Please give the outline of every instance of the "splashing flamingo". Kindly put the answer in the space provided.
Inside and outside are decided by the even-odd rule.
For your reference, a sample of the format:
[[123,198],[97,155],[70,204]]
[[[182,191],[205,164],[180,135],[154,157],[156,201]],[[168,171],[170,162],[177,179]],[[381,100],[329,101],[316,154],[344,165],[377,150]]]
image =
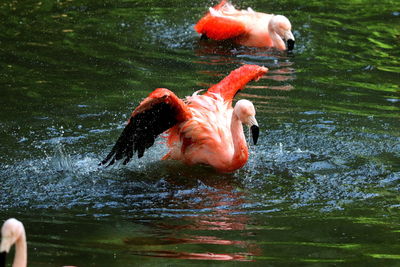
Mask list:
[[12,218],[5,221],[3,225],[1,230],[1,234],[2,238],[0,246],[0,266],[5,266],[6,258],[6,254],[10,251],[11,246],[15,244],[15,255],[12,267],[27,267],[27,250],[26,237],[25,230],[23,224],[19,221],[13,218]]
[[245,65],[233,71],[219,83],[211,87],[202,96],[197,92],[183,100],[179,99],[173,92],[164,88],[158,88],[145,98],[133,112],[126,126],[111,151],[100,164],[111,165],[117,161],[123,159],[123,164],[128,163],[135,153],[141,158],[146,150],[153,145],[156,137],[162,133],[166,132],[169,151],[162,159],[168,159],[179,160],[189,165],[196,164],[204,164],[209,165],[221,172],[232,172],[244,166],[248,159],[248,149],[243,130],[242,124],[249,126],[251,130],[254,144],[256,144],[259,133],[259,128],[255,116],[255,108],[249,100],[239,100],[233,109],[232,104],[234,96],[250,81],[257,80],[269,70],[267,68],[255,65]]
[[238,10],[230,3],[225,0],[222,0],[218,5],[209,8],[209,12],[198,21],[194,28],[198,33],[202,34],[202,38],[209,38],[215,40],[231,40],[235,43],[242,45],[256,47],[274,47],[280,50],[293,50],[295,39],[291,31],[291,23],[285,16],[256,12],[250,8],[246,10]]

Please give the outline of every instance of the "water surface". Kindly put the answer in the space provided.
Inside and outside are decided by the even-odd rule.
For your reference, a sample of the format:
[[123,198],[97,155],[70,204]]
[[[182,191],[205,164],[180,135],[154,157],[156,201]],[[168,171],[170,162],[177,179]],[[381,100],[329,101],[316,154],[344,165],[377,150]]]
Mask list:
[[[240,7],[286,15],[292,22],[296,43],[294,51],[288,54],[272,50],[230,46],[200,41],[193,29],[194,24],[212,3],[208,1],[187,2],[173,1],[3,1],[0,5],[0,82],[1,90],[0,107],[0,218],[16,217],[23,221],[27,229],[30,266],[58,266],[63,265],[96,266],[221,264],[303,265],[342,264],[363,266],[367,264],[400,265],[400,198],[400,114],[399,106],[400,6],[398,1],[283,1],[240,1],[233,3]],[[183,97],[217,82],[242,63],[268,66],[270,72],[256,83],[252,82],[236,97],[249,99],[255,104],[261,131],[258,146],[252,146],[249,162],[244,168],[232,174],[221,174],[203,166],[188,167],[176,162],[158,161],[166,150],[160,139],[141,159],[127,165],[103,169],[97,165],[112,147],[134,107],[156,87],[167,87]]]

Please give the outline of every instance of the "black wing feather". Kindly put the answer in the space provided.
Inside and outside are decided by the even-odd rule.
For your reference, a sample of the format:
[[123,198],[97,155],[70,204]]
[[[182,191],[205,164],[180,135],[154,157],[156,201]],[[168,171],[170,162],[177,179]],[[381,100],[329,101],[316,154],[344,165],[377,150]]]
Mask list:
[[100,164],[103,165],[108,164],[107,166],[114,164],[118,160],[124,159],[123,164],[127,164],[137,151],[138,158],[141,158],[144,154],[145,150],[152,146],[154,144],[156,137],[173,126],[178,123],[177,116],[177,111],[170,105],[164,102],[153,104],[152,108],[143,111],[130,118],[129,122],[124,129],[111,151]]

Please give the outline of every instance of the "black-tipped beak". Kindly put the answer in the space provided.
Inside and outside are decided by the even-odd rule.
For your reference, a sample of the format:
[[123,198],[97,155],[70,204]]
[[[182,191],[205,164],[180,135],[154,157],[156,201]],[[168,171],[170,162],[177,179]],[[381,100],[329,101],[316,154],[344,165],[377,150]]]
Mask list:
[[295,41],[292,39],[288,39],[287,42],[287,49],[288,51],[292,51],[294,48]]
[[0,267],[5,267],[6,265],[6,257],[7,253],[4,251],[5,252],[1,252],[0,255]]
[[257,142],[259,135],[259,127],[256,125],[252,125],[250,129],[251,130],[251,134],[253,139],[254,146],[255,144],[256,146]]

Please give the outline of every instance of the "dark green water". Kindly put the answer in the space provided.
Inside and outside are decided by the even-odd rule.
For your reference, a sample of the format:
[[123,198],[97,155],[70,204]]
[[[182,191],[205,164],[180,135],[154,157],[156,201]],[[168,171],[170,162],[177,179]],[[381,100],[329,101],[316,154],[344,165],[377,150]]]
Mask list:
[[[0,220],[15,216],[26,225],[29,250],[29,266],[103,266],[217,264],[246,264],[278,266],[299,265],[400,266],[400,1],[236,1],[236,6],[285,15],[291,20],[297,45],[291,55],[270,50],[222,46],[200,42],[192,27],[212,3],[208,1],[187,2],[183,1],[7,1],[0,2]],[[244,168],[232,174],[219,174],[204,166],[186,167],[179,163],[158,161],[165,150],[160,140],[141,160],[109,169],[98,168],[97,163],[106,155],[121,131],[132,109],[152,90],[158,87],[167,87],[183,97],[217,82],[243,63],[266,65],[271,71],[257,83],[252,83],[237,97],[252,100],[257,108],[257,118],[262,129],[258,146],[251,148],[250,160]]]

